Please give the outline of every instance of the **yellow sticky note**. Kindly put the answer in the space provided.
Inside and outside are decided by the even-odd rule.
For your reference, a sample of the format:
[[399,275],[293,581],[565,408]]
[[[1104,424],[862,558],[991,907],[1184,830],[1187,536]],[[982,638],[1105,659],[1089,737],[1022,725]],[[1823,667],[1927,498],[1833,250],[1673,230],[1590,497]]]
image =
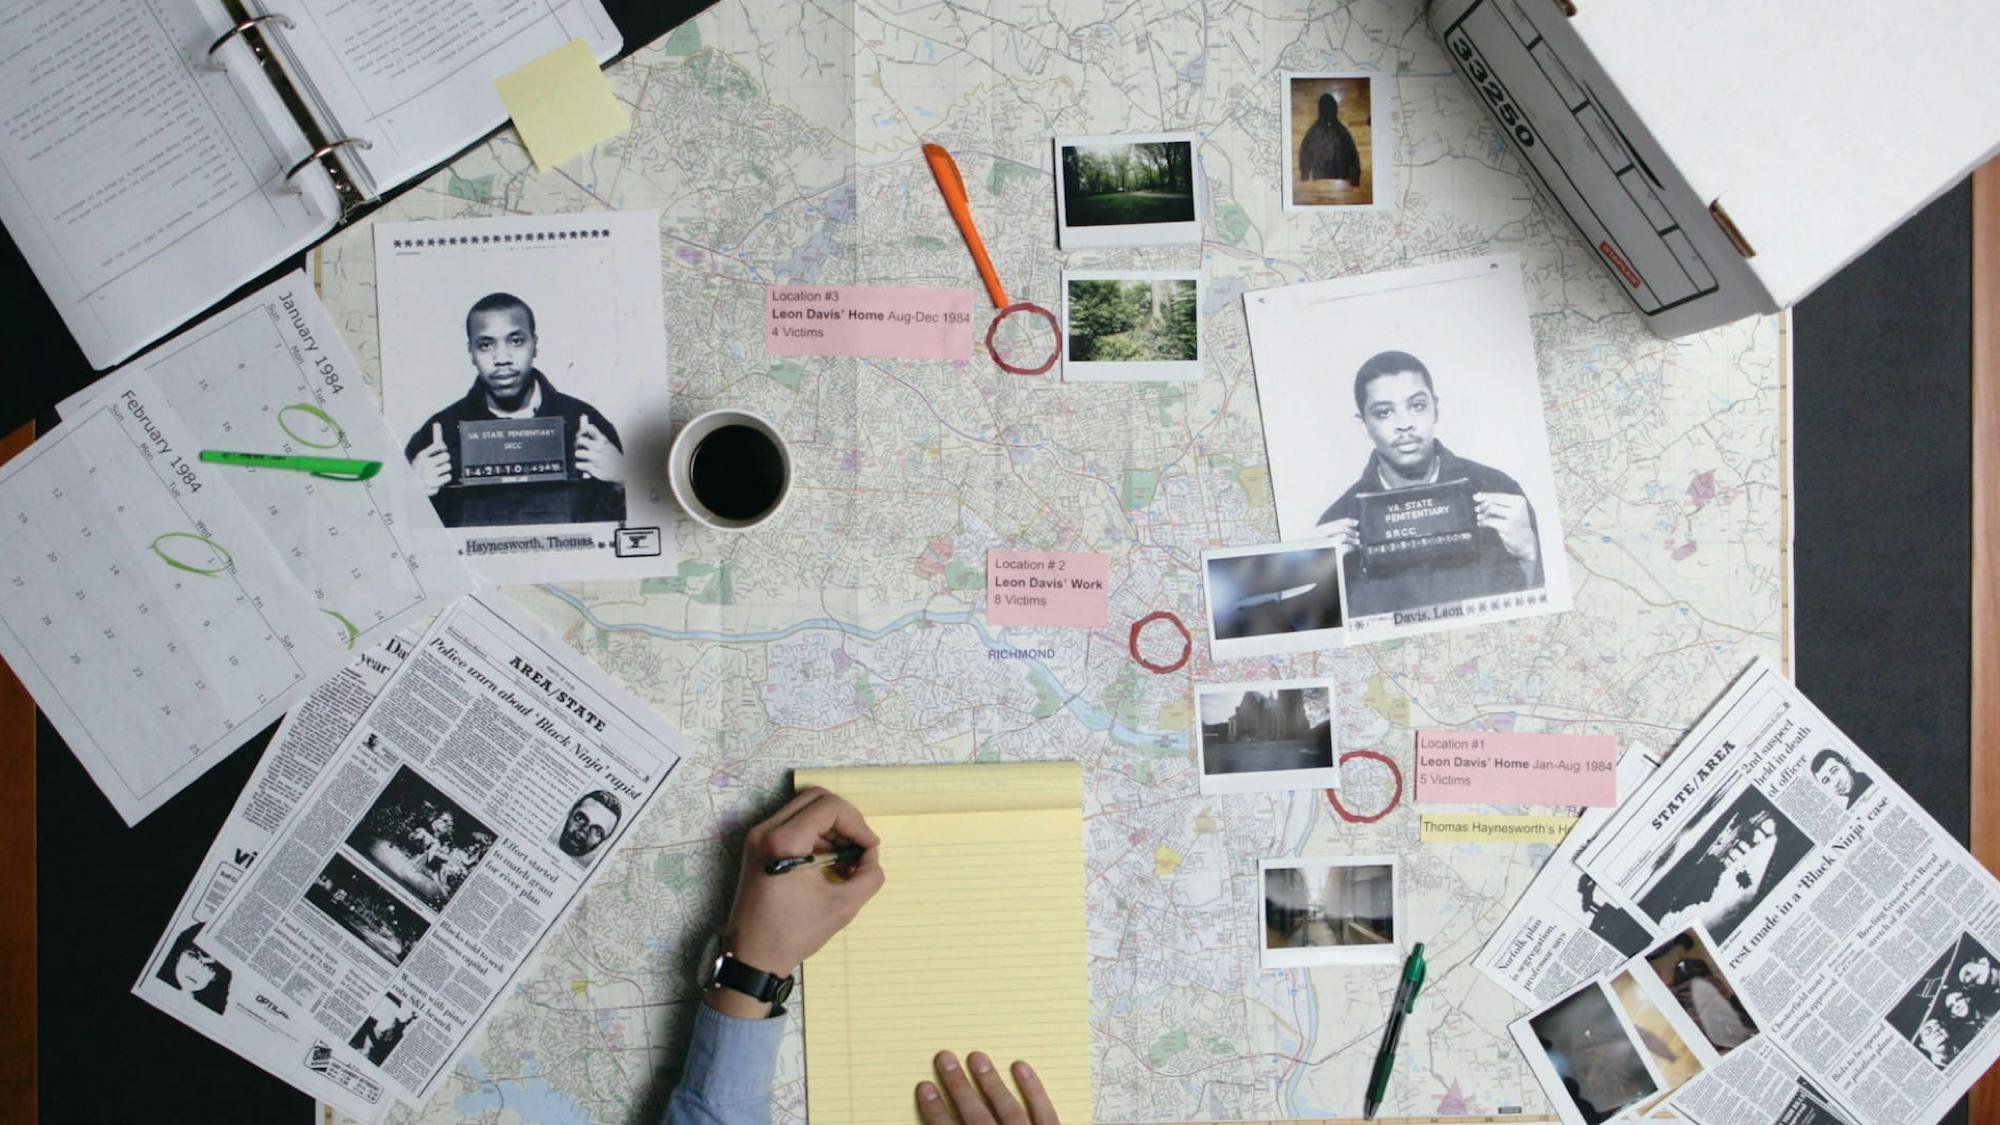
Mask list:
[[538,170],[543,171],[625,131],[630,124],[624,106],[618,101],[584,40],[578,37],[496,79],[494,84]]
[[1531,844],[1559,844],[1578,819],[1568,816],[1532,816],[1428,814],[1420,816],[1420,842],[1428,844],[1446,843]]

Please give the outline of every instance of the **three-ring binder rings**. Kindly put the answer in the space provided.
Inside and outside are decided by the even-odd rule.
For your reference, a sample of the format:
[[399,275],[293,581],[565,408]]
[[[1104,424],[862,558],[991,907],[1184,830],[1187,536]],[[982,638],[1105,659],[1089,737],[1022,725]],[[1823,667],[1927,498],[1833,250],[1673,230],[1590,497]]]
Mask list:
[[579,37],[602,64],[622,42],[599,0],[464,0],[444,8],[415,8],[399,0],[160,0],[137,7],[124,0],[8,3],[0,14],[9,48],[0,61],[0,217],[91,362],[101,369],[121,361],[276,263],[325,237],[357,207],[456,154],[507,119],[492,80]]

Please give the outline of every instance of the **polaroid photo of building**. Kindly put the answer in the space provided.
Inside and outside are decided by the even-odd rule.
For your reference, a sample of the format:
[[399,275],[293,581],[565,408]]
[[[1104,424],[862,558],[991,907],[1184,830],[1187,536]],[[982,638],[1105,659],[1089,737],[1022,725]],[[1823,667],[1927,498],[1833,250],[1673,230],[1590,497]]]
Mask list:
[[673,572],[673,508],[666,479],[672,425],[656,211],[377,224],[376,253],[384,413],[411,467],[469,567],[491,582],[517,582],[646,576]]
[[1196,739],[1201,767],[1200,791],[1210,794],[1306,789],[1338,789],[1340,784],[1335,726],[1335,689],[1331,680],[1289,680],[1203,686],[1196,688]]
[[1212,658],[1219,661],[1331,649],[1344,644],[1339,588],[1340,550],[1334,540],[1305,541],[1202,551],[1203,583]]
[[1396,857],[1386,855],[1333,858],[1265,859],[1259,865],[1260,894],[1259,907],[1260,959],[1263,969],[1400,965],[1404,954],[1398,939],[1401,906]]
[[1205,190],[1196,156],[1198,139],[1192,132],[1058,138],[1054,139],[1059,247],[1065,250],[1110,247],[1174,244],[1199,245],[1206,207]]
[[1254,292],[1244,298],[1281,536],[1285,539],[1330,538],[1341,544],[1344,627],[1352,644],[1562,611],[1572,602],[1536,361],[1517,256],[1504,255]]

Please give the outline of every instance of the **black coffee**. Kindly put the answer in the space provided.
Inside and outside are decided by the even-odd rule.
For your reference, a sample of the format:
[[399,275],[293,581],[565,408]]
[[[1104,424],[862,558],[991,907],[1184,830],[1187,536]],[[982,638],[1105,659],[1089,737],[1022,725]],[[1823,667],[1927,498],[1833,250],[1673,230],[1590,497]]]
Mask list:
[[702,438],[694,448],[689,469],[689,481],[695,498],[712,513],[725,520],[752,520],[770,511],[782,498],[787,481],[785,464],[779,448],[768,436],[751,426],[725,425]]

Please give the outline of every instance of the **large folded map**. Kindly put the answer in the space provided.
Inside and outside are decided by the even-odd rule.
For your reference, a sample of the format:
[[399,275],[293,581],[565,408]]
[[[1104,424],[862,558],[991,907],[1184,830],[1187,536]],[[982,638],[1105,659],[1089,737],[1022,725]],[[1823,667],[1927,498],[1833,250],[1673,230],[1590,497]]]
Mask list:
[[[729,405],[771,417],[791,442],[799,478],[782,516],[749,534],[687,533],[673,577],[516,594],[697,744],[681,775],[422,1116],[437,1123],[505,1108],[542,1119],[639,1120],[680,1066],[700,945],[720,920],[734,855],[725,845],[806,766],[1079,759],[1084,776],[1095,1118],[1107,1122],[1357,1116],[1392,974],[1258,970],[1257,877],[1264,856],[1400,853],[1407,926],[1434,966],[1382,1114],[1392,1119],[1548,1112],[1506,1029],[1524,1009],[1471,965],[1548,848],[1419,844],[1408,800],[1375,823],[1352,823],[1316,792],[1201,797],[1190,742],[1193,684],[1309,676],[1338,680],[1339,746],[1381,753],[1410,777],[1412,729],[1462,726],[1595,733],[1669,746],[1753,657],[1788,654],[1787,344],[1778,318],[1668,342],[1647,333],[1594,254],[1546,201],[1422,23],[1420,0],[1335,6],[1296,0],[910,4],[728,0],[608,71],[634,122],[631,133],[543,177],[507,133],[383,210],[394,220],[618,208],[659,208],[676,416]],[[1200,550],[1272,540],[1276,525],[1240,298],[1252,289],[1498,252],[1522,255],[1576,603],[1573,613],[1316,655],[1212,665],[1202,631]],[[953,150],[998,272],[1014,298],[1053,304],[1062,268],[1202,269],[1205,371],[1199,383],[1066,385],[973,362],[765,357],[763,283],[980,286],[918,147],[926,139]],[[1192,129],[1211,206],[1203,246],[1061,253],[1055,242],[1051,136]],[[1379,72],[1399,124],[1392,207],[1361,214],[1283,212],[1281,71]],[[995,548],[1105,552],[1111,559],[1110,624],[1099,630],[996,629],[981,609],[986,552]],[[376,356],[371,235],[363,229],[333,239],[316,261],[324,298],[366,365]],[[1162,676],[1132,660],[1131,626],[1162,610],[1194,631],[1189,667]],[[1340,804],[1357,819],[1375,813],[1396,787],[1387,766],[1350,761]],[[804,1118],[803,1057],[795,1038],[781,1057],[777,1120]],[[977,298],[972,330],[982,340],[991,311]]]

